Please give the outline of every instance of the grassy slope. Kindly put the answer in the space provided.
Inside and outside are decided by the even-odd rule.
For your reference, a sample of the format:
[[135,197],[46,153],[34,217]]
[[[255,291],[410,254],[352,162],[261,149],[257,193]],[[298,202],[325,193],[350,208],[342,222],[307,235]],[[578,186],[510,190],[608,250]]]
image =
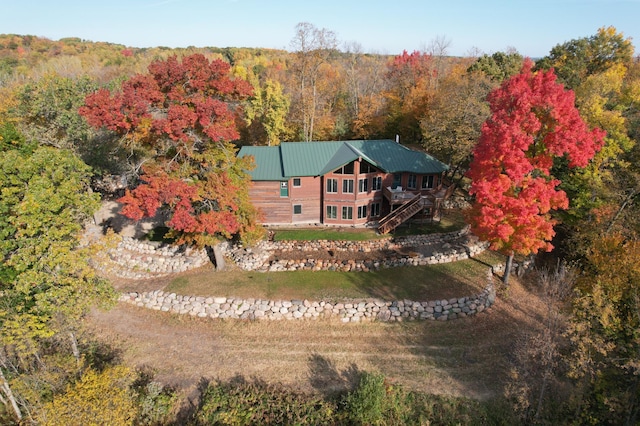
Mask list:
[[121,357],[130,366],[146,366],[157,372],[157,380],[192,391],[202,379],[215,378],[226,380],[238,375],[248,378],[258,378],[271,383],[280,383],[292,389],[323,392],[351,387],[358,371],[382,372],[390,380],[420,391],[482,399],[501,395],[509,366],[508,355],[514,342],[524,330],[531,332],[541,325],[545,314],[544,306],[514,279],[507,299],[500,297],[492,308],[474,317],[445,322],[419,321],[391,324],[383,323],[344,324],[333,321],[260,321],[254,322],[201,319],[163,313],[121,304],[109,312],[96,311],[87,319],[89,327],[106,341],[122,349]]
[[[95,311],[88,319],[88,325],[107,341],[123,348],[122,356],[127,365],[152,367],[162,382],[193,390],[202,379],[215,378],[226,380],[236,376],[259,379],[304,391],[324,392],[352,387],[359,371],[381,371],[392,382],[402,383],[410,388],[430,393],[463,396],[481,399],[499,396],[508,372],[508,352],[521,330],[535,330],[544,318],[544,310],[534,296],[513,279],[507,300],[501,297],[491,309],[475,317],[446,322],[420,321],[395,324],[378,323],[344,324],[331,321],[291,321],[261,322],[219,321],[172,315],[120,304],[110,312]],[[284,299],[351,298],[367,297],[423,299],[452,297],[476,292],[485,284],[488,264],[502,263],[503,257],[487,252],[475,260],[418,268],[397,268],[365,273],[307,272],[274,273],[201,271],[162,281],[149,282],[145,285],[186,294]]]
[[163,290],[185,295],[275,299],[308,299],[312,300],[327,299],[334,300],[360,298],[379,298],[387,300],[407,299],[420,301],[454,297],[475,295],[485,286],[488,266],[502,261],[501,257],[491,252],[486,252],[476,259],[444,264],[416,267],[392,268],[369,272],[304,271],[266,273],[237,271],[219,272],[212,271],[185,275],[172,279]]

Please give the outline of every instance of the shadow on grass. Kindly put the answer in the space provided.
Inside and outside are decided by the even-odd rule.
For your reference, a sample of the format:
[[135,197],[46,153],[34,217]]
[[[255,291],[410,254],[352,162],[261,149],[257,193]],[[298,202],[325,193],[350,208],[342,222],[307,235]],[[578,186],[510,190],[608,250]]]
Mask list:
[[350,273],[347,277],[351,284],[361,293],[373,298],[385,300],[398,300],[407,299],[415,301],[424,301],[466,296],[473,296],[481,292],[486,283],[486,267],[480,263],[466,260],[454,263],[413,267],[404,267],[383,269],[374,273]]
[[319,392],[326,398],[331,398],[340,393],[355,388],[359,381],[362,373],[354,362],[345,370],[339,371],[331,361],[317,353],[312,353],[308,359],[309,375],[309,382],[314,389]]
[[[435,389],[445,389],[452,393],[483,401],[500,399],[507,383],[511,380],[510,371],[512,364],[514,345],[524,334],[540,330],[545,320],[545,311],[540,308],[538,297],[514,279],[507,298],[497,298],[495,304],[487,310],[469,317],[442,322],[438,321],[416,321],[393,325],[403,331],[387,335],[387,341],[390,347],[402,348],[425,362],[425,366],[420,369],[411,366],[424,377],[423,383],[428,382]],[[492,276],[494,286],[500,285],[497,277]],[[485,262],[479,261],[475,264],[485,266]]]

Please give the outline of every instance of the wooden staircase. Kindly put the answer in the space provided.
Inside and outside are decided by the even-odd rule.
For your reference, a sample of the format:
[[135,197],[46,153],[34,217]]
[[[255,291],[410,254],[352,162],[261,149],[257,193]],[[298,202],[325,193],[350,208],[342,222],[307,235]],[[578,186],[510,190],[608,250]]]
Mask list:
[[385,234],[391,231],[423,209],[424,205],[423,200],[420,194],[418,194],[408,202],[389,214],[379,221],[378,226],[378,232],[381,234]]

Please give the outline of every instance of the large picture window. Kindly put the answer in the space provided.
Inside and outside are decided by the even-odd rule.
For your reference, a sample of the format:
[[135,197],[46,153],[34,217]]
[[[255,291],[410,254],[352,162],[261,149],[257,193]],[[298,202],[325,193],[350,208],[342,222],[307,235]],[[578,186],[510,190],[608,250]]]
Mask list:
[[371,217],[379,217],[380,215],[380,203],[372,203],[371,206],[370,213]]
[[342,192],[345,193],[354,193],[354,180],[352,179],[343,179],[343,187]]
[[338,191],[338,180],[336,179],[327,179],[326,182],[326,192],[329,193],[337,193]]
[[329,205],[327,206],[326,207],[326,218],[329,219],[337,219],[337,206],[333,205]]
[[362,161],[360,164],[360,173],[365,174],[370,173],[374,173],[378,171],[377,168],[376,168],[369,163],[365,161]]
[[342,220],[352,220],[353,216],[353,207],[349,206],[343,206],[342,209]]
[[368,179],[366,178],[362,179],[360,179],[358,180],[358,184],[359,190],[357,191],[361,193],[368,192]]
[[358,219],[366,218],[367,216],[367,206],[365,205],[363,206],[358,206],[357,211],[357,215]]
[[416,189],[417,187],[417,178],[415,174],[410,174],[408,175],[407,188],[412,189]]
[[382,177],[378,176],[372,178],[372,190],[374,191],[381,190],[382,188]]
[[335,174],[354,174],[354,162],[352,162],[334,171]]
[[433,188],[434,182],[434,176],[432,175],[427,175],[422,177],[422,184],[421,188],[424,189],[429,189]]

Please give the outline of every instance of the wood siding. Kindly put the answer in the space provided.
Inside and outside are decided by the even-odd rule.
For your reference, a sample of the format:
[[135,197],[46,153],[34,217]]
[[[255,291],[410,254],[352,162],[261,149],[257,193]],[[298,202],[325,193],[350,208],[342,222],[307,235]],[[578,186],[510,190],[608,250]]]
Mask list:
[[280,181],[254,181],[249,191],[250,198],[254,206],[259,209],[262,215],[262,222],[265,224],[278,224],[291,223],[291,207],[290,198],[280,197]]
[[[288,197],[281,196],[281,181],[254,181],[249,192],[251,201],[262,212],[264,224],[270,225],[301,224],[327,224],[339,226],[359,226],[364,225],[368,222],[375,222],[391,212],[391,207],[388,201],[383,196],[383,188],[392,186],[394,179],[394,174],[379,172],[360,174],[359,162],[355,161],[353,174],[337,174],[332,172],[320,177],[307,177],[291,178],[287,181]],[[416,175],[416,189],[410,190],[426,194],[431,190],[421,190],[422,180],[425,175]],[[328,179],[335,179],[337,184],[337,192],[327,192],[327,183]],[[409,178],[409,173],[402,173],[401,185],[406,191]],[[328,206],[335,206],[336,218],[330,218],[326,216]],[[351,208],[351,219],[342,219],[343,207]],[[382,185],[379,189],[373,190],[373,179],[381,176]],[[352,180],[353,192],[344,191],[344,180]],[[362,218],[358,218],[358,207],[366,206],[367,216]],[[367,190],[360,192],[359,179],[367,179]],[[372,217],[372,208],[373,204],[379,204],[379,215]],[[436,188],[440,183],[440,175],[433,175],[433,187]],[[294,213],[295,206],[299,206],[300,213]],[[299,181],[300,186],[294,186],[294,181]]]
[[[255,207],[261,211],[264,224],[320,223],[320,178],[308,177],[301,177],[299,187],[293,185],[294,178],[287,181],[288,191],[288,197],[281,196],[281,181],[254,181],[249,191],[250,198]],[[300,206],[301,214],[294,214],[294,206]]]
[[[300,179],[300,186],[296,187],[293,183],[294,179],[290,179],[290,183],[289,191],[292,210],[292,216],[291,223],[321,223],[321,198],[321,177],[301,177],[296,179]],[[301,207],[301,214],[293,214],[293,206],[298,205]]]

